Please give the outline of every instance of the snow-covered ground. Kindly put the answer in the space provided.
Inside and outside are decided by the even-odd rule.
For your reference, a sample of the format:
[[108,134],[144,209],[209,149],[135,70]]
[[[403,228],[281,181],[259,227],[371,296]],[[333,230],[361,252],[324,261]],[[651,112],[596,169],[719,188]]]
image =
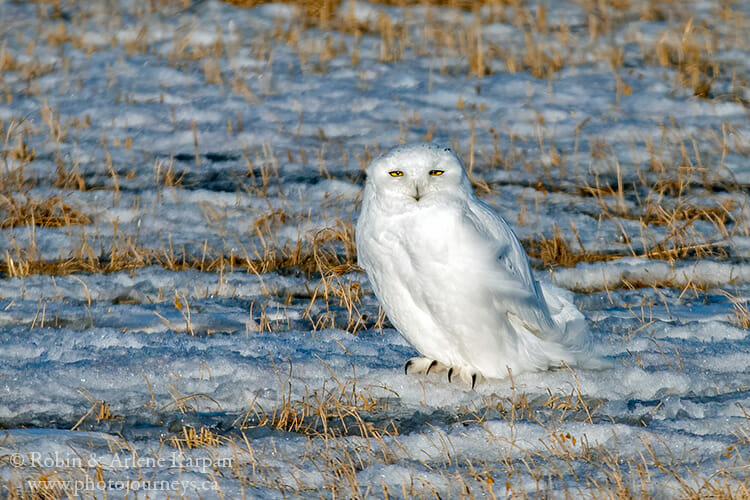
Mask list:
[[[11,498],[53,493],[101,498],[376,497],[616,496],[697,497],[748,490],[750,450],[750,349],[747,299],[750,294],[750,113],[750,5],[746,2],[534,2],[514,7],[492,3],[476,9],[327,2],[334,11],[319,13],[282,3],[245,8],[217,1],[2,2],[0,6],[0,365],[0,492]],[[531,253],[538,278],[572,290],[594,333],[594,348],[612,367],[597,371],[562,369],[483,383],[474,390],[434,377],[405,376],[402,364],[416,353],[383,318],[351,247],[365,167],[373,156],[399,143],[424,140],[452,145],[470,170],[478,193],[511,223]]]

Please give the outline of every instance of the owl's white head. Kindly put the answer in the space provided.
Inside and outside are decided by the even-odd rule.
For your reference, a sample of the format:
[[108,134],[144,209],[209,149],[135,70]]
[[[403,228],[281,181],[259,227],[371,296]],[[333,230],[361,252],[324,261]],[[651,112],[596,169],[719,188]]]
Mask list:
[[376,197],[400,204],[423,204],[444,196],[474,196],[470,181],[459,159],[451,149],[429,143],[411,144],[397,147],[373,161],[367,171],[367,188],[371,190]]

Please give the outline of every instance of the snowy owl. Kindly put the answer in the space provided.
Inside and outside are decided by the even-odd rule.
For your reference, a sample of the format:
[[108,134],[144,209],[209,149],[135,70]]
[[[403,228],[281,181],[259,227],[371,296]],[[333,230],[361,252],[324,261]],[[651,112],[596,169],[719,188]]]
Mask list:
[[368,168],[361,213],[355,230],[359,264],[367,273],[376,296],[394,327],[409,341],[422,356],[410,359],[405,366],[406,373],[447,372],[448,380],[459,378],[473,387],[482,377],[502,378],[522,372],[544,370],[564,362],[573,364],[584,360],[588,332],[584,318],[563,291],[551,285],[541,286],[535,279],[523,248],[509,225],[489,206],[477,198],[459,159],[451,149],[431,144],[416,144],[398,147],[373,161]]

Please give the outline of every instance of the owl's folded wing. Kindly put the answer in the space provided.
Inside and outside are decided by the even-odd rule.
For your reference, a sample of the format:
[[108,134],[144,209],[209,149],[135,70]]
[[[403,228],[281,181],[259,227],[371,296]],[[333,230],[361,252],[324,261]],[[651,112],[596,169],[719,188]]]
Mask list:
[[490,207],[478,200],[469,206],[470,210],[467,214],[477,238],[489,248],[488,257],[477,263],[479,281],[494,297],[499,313],[506,314],[508,321],[517,329],[522,328],[539,337],[550,340],[559,338],[560,332],[552,319],[539,284],[534,277],[525,252],[519,240],[508,224]]

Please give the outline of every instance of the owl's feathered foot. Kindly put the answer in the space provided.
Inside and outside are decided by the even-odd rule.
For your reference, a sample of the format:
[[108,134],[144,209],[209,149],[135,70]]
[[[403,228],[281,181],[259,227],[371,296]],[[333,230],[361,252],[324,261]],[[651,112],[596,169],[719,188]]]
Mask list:
[[419,374],[441,373],[447,371],[448,367],[437,361],[432,359],[421,357],[416,357],[408,360],[405,365],[404,369],[406,374],[414,373]]
[[420,357],[416,357],[408,360],[404,368],[406,374],[414,373],[418,374],[443,373],[447,372],[447,376],[449,383],[456,381],[460,381],[470,385],[472,389],[480,382],[485,379],[482,375],[469,369],[445,365],[433,359]]
[[448,381],[451,382],[458,380],[470,385],[473,390],[478,382],[479,383],[485,379],[480,373],[465,368],[455,367],[450,367],[448,370]]

